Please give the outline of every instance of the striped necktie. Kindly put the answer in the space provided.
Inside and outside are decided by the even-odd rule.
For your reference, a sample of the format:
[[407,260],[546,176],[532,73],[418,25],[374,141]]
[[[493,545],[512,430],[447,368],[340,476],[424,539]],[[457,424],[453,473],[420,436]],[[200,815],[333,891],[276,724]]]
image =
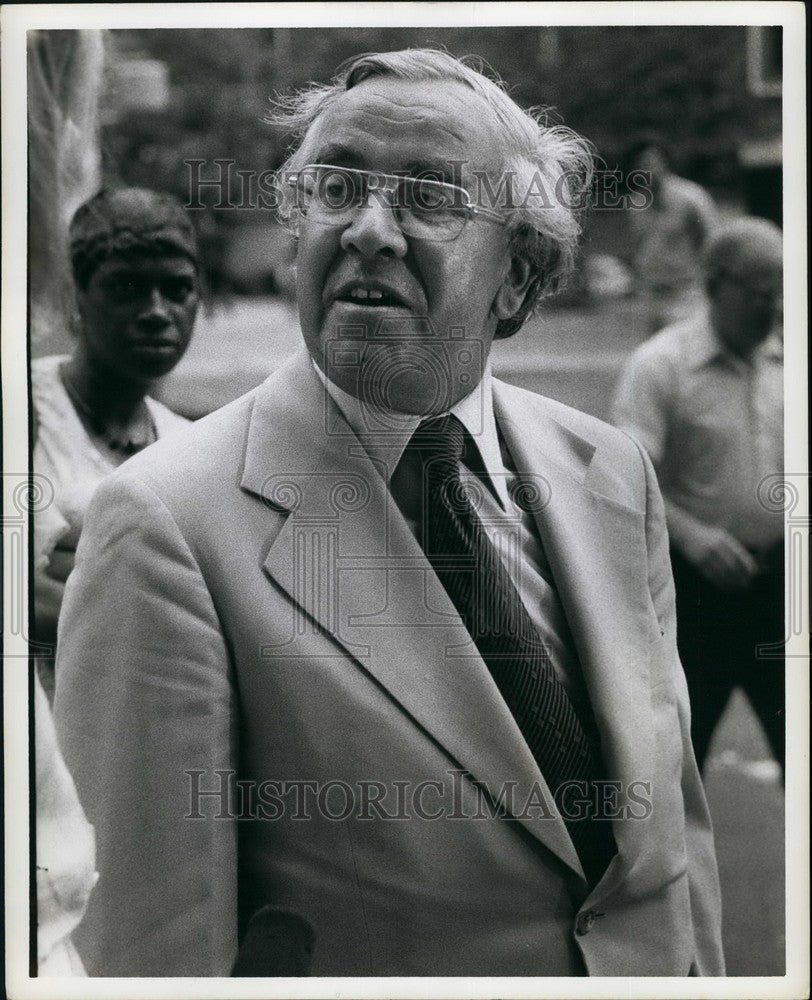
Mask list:
[[458,464],[463,452],[465,430],[457,418],[451,415],[424,420],[410,441],[403,458],[413,461],[416,452],[422,475],[422,518],[418,537],[426,555],[476,645],[555,798],[590,884],[596,884],[616,850],[610,821],[597,818],[583,803],[599,801],[590,791],[600,775],[598,751],[579,718],[551,662],[547,648],[537,632],[500,557],[488,538],[461,479]]

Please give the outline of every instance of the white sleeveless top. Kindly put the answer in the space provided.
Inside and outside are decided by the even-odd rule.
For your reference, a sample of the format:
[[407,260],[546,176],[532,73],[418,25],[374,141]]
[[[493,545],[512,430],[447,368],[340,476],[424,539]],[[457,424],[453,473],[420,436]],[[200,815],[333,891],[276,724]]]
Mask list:
[[[33,458],[35,476],[44,477],[39,484],[43,494],[43,508],[37,511],[34,521],[35,567],[44,568],[57,541],[67,534],[78,539],[92,494],[103,479],[116,468],[96,447],[84,427],[63,385],[58,368],[69,356],[57,355],[33,360],[31,364],[32,401],[38,426]],[[163,437],[189,424],[188,420],[174,413],[158,401],[146,396],[145,401],[158,436]]]

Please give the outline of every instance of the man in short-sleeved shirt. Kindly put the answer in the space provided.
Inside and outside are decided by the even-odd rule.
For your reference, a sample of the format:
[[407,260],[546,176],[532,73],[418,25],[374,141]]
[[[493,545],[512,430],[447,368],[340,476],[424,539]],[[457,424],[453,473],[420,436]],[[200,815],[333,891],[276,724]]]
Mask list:
[[[723,228],[711,242],[706,260],[707,306],[690,319],[663,330],[633,353],[621,378],[614,407],[614,421],[635,435],[653,459],[665,500],[678,598],[680,649],[692,695],[693,735],[698,759],[703,762],[715,726],[735,685],[743,685],[758,713],[777,758],[783,763],[783,681],[780,646],[783,635],[783,514],[766,499],[766,490],[782,470],[783,434],[782,392],[783,346],[777,321],[781,290],[781,233],[771,222],[745,218]],[[757,645],[777,644],[772,658],[756,651]]]

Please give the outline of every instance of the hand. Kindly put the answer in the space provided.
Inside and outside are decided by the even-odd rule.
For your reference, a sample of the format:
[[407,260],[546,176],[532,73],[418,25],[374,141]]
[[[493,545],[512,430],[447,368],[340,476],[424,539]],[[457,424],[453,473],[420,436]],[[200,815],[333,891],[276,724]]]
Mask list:
[[35,572],[34,615],[35,624],[34,637],[38,642],[52,645],[56,642],[57,624],[67,579],[74,567],[75,559],[75,548],[61,540],[52,552],[47,566],[42,570]]
[[34,626],[33,637],[39,643],[52,647],[56,643],[57,623],[65,589],[64,581],[60,581],[53,578],[46,570],[34,572]]
[[49,577],[64,584],[74,567],[76,551],[74,547],[66,547],[61,540],[51,553],[50,559],[45,571]]
[[750,584],[758,571],[758,564],[749,551],[725,529],[718,527],[703,526],[685,546],[685,555],[691,561],[707,580],[719,588],[726,590],[742,589]]

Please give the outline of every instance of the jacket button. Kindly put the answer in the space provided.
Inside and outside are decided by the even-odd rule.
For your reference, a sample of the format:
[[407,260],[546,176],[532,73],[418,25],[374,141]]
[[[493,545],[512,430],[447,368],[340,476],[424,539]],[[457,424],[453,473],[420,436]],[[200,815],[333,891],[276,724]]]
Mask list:
[[588,910],[581,913],[577,916],[575,930],[577,935],[582,936],[588,934],[592,928],[597,917],[602,916],[593,910]]

